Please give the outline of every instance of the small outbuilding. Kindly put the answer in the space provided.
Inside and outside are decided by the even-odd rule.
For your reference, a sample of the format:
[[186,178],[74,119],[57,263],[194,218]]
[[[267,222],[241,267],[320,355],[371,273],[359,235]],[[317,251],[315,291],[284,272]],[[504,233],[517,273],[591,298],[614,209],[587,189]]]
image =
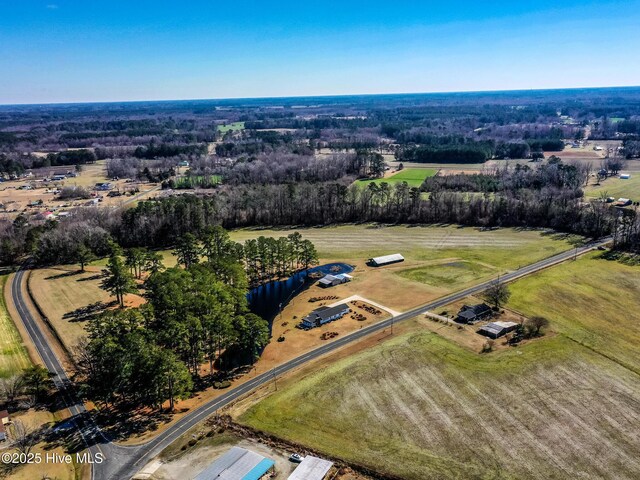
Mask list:
[[496,339],[501,337],[514,330],[518,327],[518,323],[513,322],[495,321],[497,322],[492,322],[480,328],[477,333],[492,339]]
[[406,259],[400,254],[398,253],[384,256],[376,257],[369,259],[368,264],[372,266],[377,267],[397,263],[402,262]]
[[320,287],[326,288],[334,286],[345,283],[351,281],[353,277],[347,274],[339,274],[337,275],[327,275],[321,279],[318,283]]
[[341,304],[333,307],[322,306],[310,313],[308,316],[304,317],[301,324],[302,328],[307,329],[315,328],[335,320],[339,319],[350,312],[350,307],[346,304]]
[[288,478],[288,480],[325,480],[329,471],[333,465],[333,462],[309,455],[308,454]]
[[456,323],[469,324],[473,324],[477,322],[485,319],[489,317],[492,313],[491,307],[484,303],[473,305],[464,305],[459,312],[456,318]]
[[233,447],[196,476],[194,480],[261,480],[274,472],[274,468],[275,462],[252,451],[238,447]]
[[620,174],[619,178],[622,179],[630,179],[631,177],[631,175],[629,174]]

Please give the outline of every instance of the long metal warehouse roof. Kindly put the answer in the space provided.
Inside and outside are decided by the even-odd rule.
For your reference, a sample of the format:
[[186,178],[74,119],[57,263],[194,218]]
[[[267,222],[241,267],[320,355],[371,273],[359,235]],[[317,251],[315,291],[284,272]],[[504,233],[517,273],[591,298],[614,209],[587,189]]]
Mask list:
[[256,453],[239,447],[233,447],[209,466],[196,477],[195,480],[258,480],[274,466],[274,461]]
[[399,254],[394,254],[372,258],[371,261],[378,265],[381,265],[389,263],[404,261],[404,257],[401,254],[397,253]]
[[312,456],[308,455],[303,460],[288,478],[288,480],[323,480],[331,468],[333,464],[332,462]]

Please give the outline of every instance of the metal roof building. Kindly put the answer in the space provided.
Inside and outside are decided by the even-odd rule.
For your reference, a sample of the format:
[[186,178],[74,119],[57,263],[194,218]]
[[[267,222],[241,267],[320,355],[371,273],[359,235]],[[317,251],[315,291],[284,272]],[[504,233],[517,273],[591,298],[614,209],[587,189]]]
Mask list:
[[343,274],[333,275],[329,274],[324,277],[319,281],[319,285],[323,287],[329,287],[337,285],[351,281],[353,277],[347,274]]
[[288,478],[288,480],[324,480],[327,474],[333,465],[333,463],[327,460],[321,459],[320,458],[308,455],[303,460]]
[[274,467],[275,462],[272,460],[256,453],[239,447],[233,447],[221,457],[210,465],[195,478],[195,480],[259,480]]
[[381,266],[401,262],[405,260],[403,256],[399,254],[394,254],[383,256],[371,258],[369,261],[370,264],[374,266]]
[[490,338],[496,339],[514,330],[518,327],[519,323],[511,322],[498,321],[489,323],[478,330],[477,333]]

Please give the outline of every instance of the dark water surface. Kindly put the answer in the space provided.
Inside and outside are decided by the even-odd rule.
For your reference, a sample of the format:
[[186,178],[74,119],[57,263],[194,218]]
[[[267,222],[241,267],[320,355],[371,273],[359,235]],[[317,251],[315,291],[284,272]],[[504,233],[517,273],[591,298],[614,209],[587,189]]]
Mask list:
[[285,307],[287,303],[311,283],[311,279],[307,276],[316,272],[320,272],[324,274],[334,274],[349,273],[355,270],[353,266],[343,263],[332,263],[315,267],[308,270],[299,272],[285,280],[267,283],[251,290],[247,295],[247,297],[251,311],[270,321],[279,313],[280,309]]

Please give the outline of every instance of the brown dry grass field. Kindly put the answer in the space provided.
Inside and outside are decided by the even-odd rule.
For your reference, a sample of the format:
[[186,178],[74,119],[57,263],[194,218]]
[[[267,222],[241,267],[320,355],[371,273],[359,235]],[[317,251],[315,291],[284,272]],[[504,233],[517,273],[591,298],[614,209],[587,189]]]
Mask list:
[[[315,244],[323,263],[341,261],[354,265],[354,281],[339,287],[342,298],[357,294],[398,311],[405,311],[423,304],[453,291],[462,289],[482,280],[502,274],[571,248],[571,242],[578,239],[553,235],[546,235],[539,231],[529,230],[503,229],[489,231],[451,226],[401,226],[347,225],[335,227],[298,229],[302,236]],[[260,230],[244,229],[231,232],[232,239],[239,242],[262,235],[276,237],[289,235],[293,230]],[[372,268],[365,265],[369,257],[399,252],[406,258],[405,262],[380,268]]]
[[[86,321],[79,312],[80,309],[100,301],[103,305],[99,310],[112,307],[113,301],[109,294],[99,287],[101,269],[89,266],[83,274],[77,267],[59,267],[33,270],[28,280],[35,300],[47,317],[50,323],[68,351],[72,351],[82,338],[86,337],[85,325]],[[130,305],[136,305],[140,303],[140,298],[135,295],[127,295],[126,302]]]

